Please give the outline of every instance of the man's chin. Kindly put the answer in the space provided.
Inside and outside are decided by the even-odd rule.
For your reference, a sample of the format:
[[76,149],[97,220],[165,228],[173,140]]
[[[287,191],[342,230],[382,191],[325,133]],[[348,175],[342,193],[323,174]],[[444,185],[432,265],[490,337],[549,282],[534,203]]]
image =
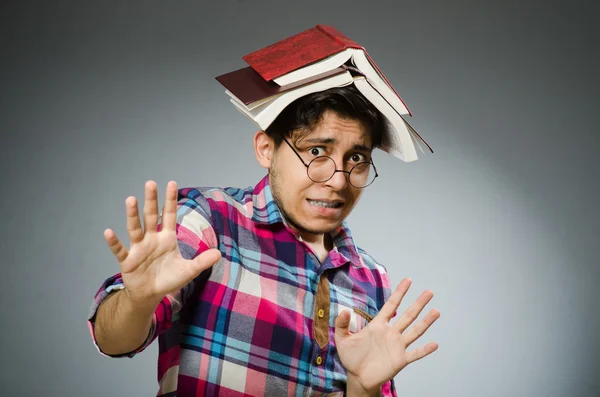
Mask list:
[[313,234],[324,234],[333,232],[340,226],[341,222],[313,222],[315,223],[297,225],[302,229],[302,231]]
[[315,217],[309,214],[299,214],[299,217],[292,216],[282,209],[282,213],[291,227],[301,234],[306,234],[321,235],[333,232],[337,230],[339,226],[343,223],[343,219],[327,219]]

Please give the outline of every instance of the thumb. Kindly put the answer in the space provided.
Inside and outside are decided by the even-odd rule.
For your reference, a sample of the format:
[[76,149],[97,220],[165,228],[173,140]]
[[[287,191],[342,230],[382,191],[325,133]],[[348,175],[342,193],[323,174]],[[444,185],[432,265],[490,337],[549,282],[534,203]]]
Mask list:
[[344,339],[350,335],[349,330],[349,326],[351,318],[351,314],[349,310],[343,310],[338,316],[335,321],[335,337]]
[[186,283],[191,281],[207,269],[211,267],[217,263],[221,259],[221,254],[219,250],[215,249],[210,249],[201,253],[197,256],[190,260],[181,258],[183,261],[185,266],[177,267],[186,275],[184,275],[182,281]]
[[217,249],[210,249],[203,252],[194,259],[194,264],[197,271],[199,273],[211,267],[217,263],[221,258],[221,252]]

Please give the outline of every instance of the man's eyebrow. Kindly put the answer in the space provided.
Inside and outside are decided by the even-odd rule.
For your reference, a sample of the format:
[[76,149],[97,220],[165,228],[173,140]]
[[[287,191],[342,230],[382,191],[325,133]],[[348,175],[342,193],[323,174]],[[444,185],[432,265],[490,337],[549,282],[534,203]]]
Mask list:
[[337,141],[333,138],[309,138],[301,140],[309,143],[318,144],[335,144],[336,142]]
[[[335,138],[309,138],[302,140],[305,142],[315,144],[334,144],[337,142]],[[372,147],[362,144],[354,144],[352,147],[353,150],[368,152],[372,151]]]
[[357,144],[353,145],[353,150],[368,152],[372,151],[372,147],[367,146],[362,144]]

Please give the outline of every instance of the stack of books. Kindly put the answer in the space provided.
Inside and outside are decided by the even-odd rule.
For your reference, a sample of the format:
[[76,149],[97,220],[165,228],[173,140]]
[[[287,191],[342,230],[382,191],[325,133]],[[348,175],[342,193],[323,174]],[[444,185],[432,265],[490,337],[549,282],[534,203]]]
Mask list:
[[433,153],[429,145],[405,119],[405,115],[413,116],[407,106],[364,48],[333,27],[319,24],[314,27],[287,38],[244,56],[243,59],[249,66],[219,76],[215,79],[224,86],[232,104],[243,114],[252,120],[263,130],[267,129],[284,108],[298,98],[316,92],[352,84],[384,115],[388,123],[390,134],[383,136],[380,149],[406,162],[417,160],[417,146],[423,153],[422,142]]

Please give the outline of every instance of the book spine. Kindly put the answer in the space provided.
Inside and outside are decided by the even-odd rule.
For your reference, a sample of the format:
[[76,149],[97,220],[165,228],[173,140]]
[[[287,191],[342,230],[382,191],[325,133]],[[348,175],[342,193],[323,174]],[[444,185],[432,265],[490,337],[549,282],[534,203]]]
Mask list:
[[331,39],[337,42],[343,49],[349,48],[364,49],[363,47],[336,29],[334,27],[320,24],[316,26],[317,29]]
[[342,33],[334,27],[320,24],[317,24],[317,29],[326,35],[333,40],[337,42],[344,48],[352,48],[359,49],[363,51],[368,60],[392,91],[398,98],[402,103],[407,110],[409,115],[412,116],[411,112],[407,105],[373,60],[367,52],[365,48],[354,41]]

